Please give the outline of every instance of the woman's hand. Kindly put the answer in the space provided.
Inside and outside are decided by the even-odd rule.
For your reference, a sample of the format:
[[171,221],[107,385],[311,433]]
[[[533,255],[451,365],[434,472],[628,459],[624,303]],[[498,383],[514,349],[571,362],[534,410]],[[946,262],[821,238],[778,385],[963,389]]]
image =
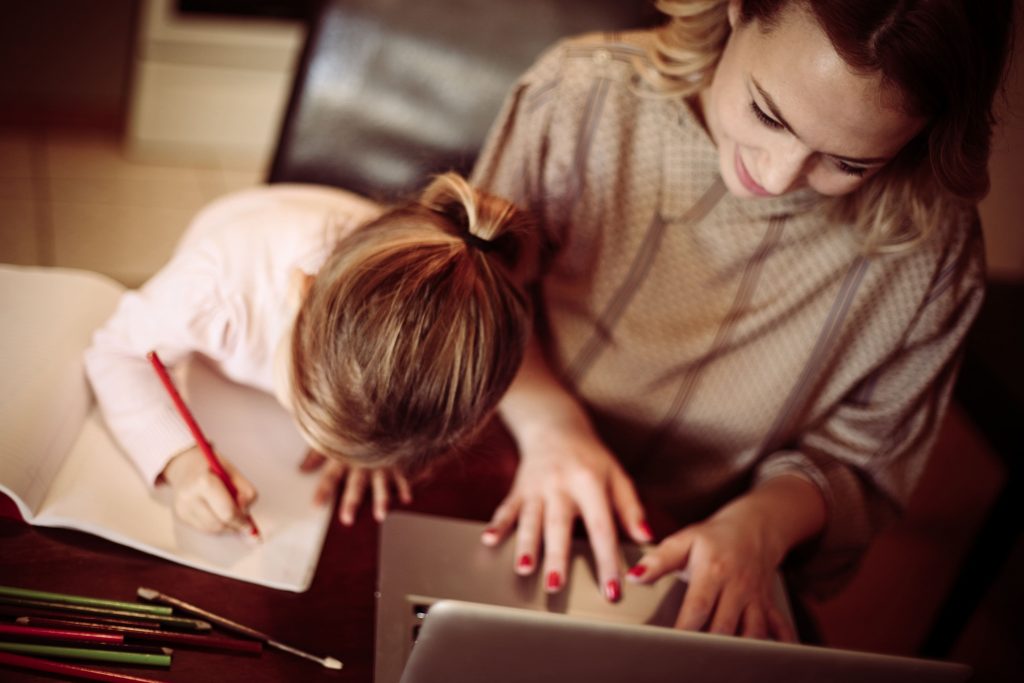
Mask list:
[[800,477],[786,475],[770,480],[726,506],[706,521],[688,526],[666,539],[641,559],[629,572],[630,580],[647,583],[671,571],[685,569],[689,575],[689,584],[676,623],[677,628],[794,642],[796,638],[793,626],[772,598],[776,572],[786,554],[793,546],[818,532],[824,526],[825,510],[823,497],[814,485]]
[[516,572],[527,576],[535,570],[542,537],[544,549],[544,583],[549,592],[557,592],[565,583],[573,523],[577,516],[582,517],[593,549],[600,587],[608,600],[617,601],[621,594],[619,557],[615,519],[616,515],[633,538],[644,543],[651,538],[640,502],[630,479],[614,457],[585,425],[575,425],[576,428],[554,429],[534,437],[526,448],[522,444],[520,464],[511,491],[495,512],[483,538],[484,543],[491,545],[498,543],[518,521],[515,546]]
[[488,545],[496,545],[518,521],[515,569],[521,576],[535,572],[542,535],[544,547],[544,582],[548,592],[557,592],[565,583],[573,523],[577,516],[582,518],[593,548],[599,584],[605,596],[612,601],[618,600],[621,589],[615,516],[635,541],[646,542],[652,538],[642,508],[632,483],[615,458],[599,440],[579,402],[556,379],[547,365],[537,339],[530,339],[520,371],[499,406],[500,415],[516,440],[520,454],[520,464],[510,493],[497,509],[481,540]]
[[171,487],[173,494],[173,508],[176,515],[185,523],[200,530],[211,533],[240,530],[247,527],[246,515],[257,494],[252,484],[240,474],[228,460],[218,456],[238,492],[237,504],[222,482],[210,469],[205,457],[198,447],[193,447],[171,458],[162,473],[162,477]]
[[403,473],[393,468],[364,468],[345,464],[311,450],[300,465],[302,471],[314,471],[322,468],[321,478],[314,495],[315,502],[323,505],[332,501],[343,477],[345,482],[338,510],[338,519],[344,526],[351,526],[354,522],[357,510],[361,504],[368,486],[372,489],[373,507],[374,518],[379,522],[385,518],[391,501],[392,486],[397,493],[400,501],[404,504],[412,503],[411,485]]

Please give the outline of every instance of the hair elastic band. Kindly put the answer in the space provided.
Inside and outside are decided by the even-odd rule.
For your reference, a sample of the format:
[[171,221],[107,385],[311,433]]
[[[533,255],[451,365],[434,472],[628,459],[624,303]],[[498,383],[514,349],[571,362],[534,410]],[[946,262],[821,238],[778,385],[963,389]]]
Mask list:
[[466,244],[479,250],[486,253],[494,251],[496,245],[491,241],[483,239],[467,231],[460,234]]

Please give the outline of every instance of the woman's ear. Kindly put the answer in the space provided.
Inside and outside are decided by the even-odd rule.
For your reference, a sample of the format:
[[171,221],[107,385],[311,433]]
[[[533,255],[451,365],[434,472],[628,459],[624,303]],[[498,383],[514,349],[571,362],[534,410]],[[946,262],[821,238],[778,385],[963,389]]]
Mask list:
[[731,29],[735,30],[739,22],[741,14],[741,0],[728,0],[728,5],[727,12],[728,20]]

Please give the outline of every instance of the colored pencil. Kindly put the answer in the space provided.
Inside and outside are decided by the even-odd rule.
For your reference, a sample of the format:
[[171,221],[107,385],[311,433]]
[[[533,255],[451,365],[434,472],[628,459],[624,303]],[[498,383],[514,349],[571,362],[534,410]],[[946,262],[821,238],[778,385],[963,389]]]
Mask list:
[[94,614],[85,615],[20,606],[0,604],[0,615],[15,617],[30,617],[64,619],[87,619],[92,622],[110,625],[156,629],[161,628],[158,623],[96,615]]
[[38,626],[31,626],[19,624],[10,624],[0,623],[0,635],[22,637],[35,639],[98,644],[114,644],[118,645],[124,643],[124,635],[111,633],[101,633],[73,630],[62,628],[49,628]]
[[199,616],[227,630],[241,634],[261,641],[272,647],[309,660],[314,661],[329,669],[341,669],[343,665],[340,661],[332,657],[319,657],[277,641],[268,635],[250,627],[246,626],[150,588],[138,587],[137,595],[146,600],[154,601],[177,608],[185,612]]
[[0,596],[23,598],[89,606],[164,615],[171,615],[173,610],[169,607],[113,600],[84,596],[34,590],[18,587],[0,585]]
[[260,654],[264,648],[261,641],[205,635],[190,634],[88,622],[37,617],[18,617],[17,624],[34,625],[58,628],[77,629],[119,634],[123,636],[126,642],[135,641],[159,642],[219,650],[232,651],[247,654]]
[[62,677],[117,683],[162,683],[153,679],[101,670],[70,664],[5,652],[0,652],[0,664],[25,669],[58,674]]
[[[147,353],[147,357],[172,400],[177,410],[189,429],[193,437],[204,456],[210,469],[218,478],[238,505],[238,491],[224,467],[217,457],[195,419],[176,388],[173,381],[155,350]],[[257,539],[261,538],[259,530],[251,514],[245,512],[245,520],[249,524],[251,535]]]
[[34,655],[49,657],[108,662],[123,664],[133,664],[163,667],[169,667],[171,662],[171,656],[167,654],[157,654],[128,652],[106,649],[96,649],[4,641],[0,641],[0,651],[11,652],[18,654]]
[[93,616],[91,615],[119,618],[129,618],[135,620],[191,630],[208,630],[212,627],[207,622],[193,619],[172,616],[154,615],[75,605],[0,596],[0,603],[28,608],[41,609],[64,613],[72,613]]

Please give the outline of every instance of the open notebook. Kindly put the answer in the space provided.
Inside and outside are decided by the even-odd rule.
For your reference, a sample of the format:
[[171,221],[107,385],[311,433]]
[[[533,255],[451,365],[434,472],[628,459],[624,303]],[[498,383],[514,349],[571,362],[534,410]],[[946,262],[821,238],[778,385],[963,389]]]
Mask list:
[[5,389],[0,398],[0,490],[13,498],[25,520],[37,525],[79,529],[164,558],[213,573],[284,590],[303,591],[311,584],[331,516],[330,507],[313,505],[317,475],[297,470],[306,448],[287,414],[266,394],[231,383],[199,361],[189,362],[175,380],[205,433],[257,487],[260,496],[251,510],[265,539],[258,545],[234,535],[207,535],[175,521],[164,487],[149,488],[109,434],[95,405],[83,371],[82,354],[95,330],[111,315],[124,287],[107,278],[85,271],[0,265],[0,373]]

